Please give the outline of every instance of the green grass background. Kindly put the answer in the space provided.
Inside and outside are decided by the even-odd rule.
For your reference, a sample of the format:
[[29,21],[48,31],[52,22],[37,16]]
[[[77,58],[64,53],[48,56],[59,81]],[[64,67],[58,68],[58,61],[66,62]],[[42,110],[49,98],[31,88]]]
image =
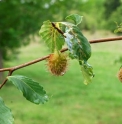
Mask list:
[[[122,41],[116,41],[114,42],[102,43],[96,44],[92,44],[92,56],[89,61],[89,62],[93,67],[95,74],[95,76],[91,84],[87,85],[83,85],[83,79],[78,62],[74,60],[70,60],[68,65],[67,72],[64,76],[56,77],[50,74],[47,69],[46,64],[46,60],[41,62],[27,67],[14,72],[14,74],[18,74],[27,76],[39,82],[43,86],[50,98],[48,102],[44,104],[40,105],[36,105],[28,101],[23,97],[21,92],[20,92],[12,85],[8,82],[0,91],[0,95],[4,100],[5,104],[12,110],[13,115],[15,119],[15,124],[122,124],[122,85],[117,78],[117,73],[121,64],[120,63],[116,64],[114,62],[122,53]],[[44,44],[40,44],[37,42],[25,47],[20,49],[21,52],[15,60],[8,62],[6,62],[5,67],[13,66],[27,62],[37,58],[42,57],[50,53],[48,51]]]

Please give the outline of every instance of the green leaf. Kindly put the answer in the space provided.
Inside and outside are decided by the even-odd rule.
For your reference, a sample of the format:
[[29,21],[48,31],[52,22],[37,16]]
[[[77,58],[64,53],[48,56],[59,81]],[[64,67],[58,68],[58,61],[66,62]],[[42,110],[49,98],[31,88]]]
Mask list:
[[89,42],[88,41],[81,32],[79,28],[75,26],[74,26],[71,28],[66,30],[65,37],[66,35],[65,41],[67,45],[69,50],[72,55],[73,56],[80,61],[86,61],[90,58],[91,54],[91,47]]
[[72,39],[73,41],[73,35],[69,34],[71,33],[66,32],[64,35],[66,36],[65,41],[70,52],[72,53],[73,51],[73,44]]
[[115,22],[117,26],[117,29],[114,30],[114,33],[117,33],[122,32],[122,23],[119,24],[119,26],[117,22]]
[[85,63],[81,65],[81,69],[84,79],[84,84],[86,84],[86,85],[90,83],[91,82],[93,77],[94,77],[93,69],[92,66],[91,66],[87,63]]
[[[60,29],[59,24],[60,23],[53,23],[55,26],[55,28],[49,20],[44,22],[43,23],[43,24],[39,32],[39,33],[44,41],[50,49],[52,53],[53,52],[54,52],[55,49],[60,50],[61,50],[61,49],[64,44],[64,37],[59,31]],[[58,28],[59,30],[57,30]]]
[[75,52],[75,53],[78,57],[80,61],[81,60],[87,61],[91,56],[91,47],[89,42],[86,37],[82,34],[80,29],[76,26],[73,26],[73,30],[74,36],[75,36],[73,40],[75,41],[73,41],[74,43],[74,47],[73,48]]
[[122,32],[122,27],[120,27],[116,29],[115,28],[114,33]]
[[9,76],[7,77],[9,81],[10,81],[22,92],[24,97],[31,102],[36,103],[34,104],[38,104],[46,102],[48,99],[48,95],[47,97],[45,90],[44,92],[43,87],[40,86],[39,83],[38,83],[35,81],[27,77],[19,75],[14,75],[16,76]]
[[88,41],[81,32],[79,28],[75,26],[72,26],[74,27],[67,29],[66,27],[66,31],[65,36],[66,36],[65,41],[67,45],[70,52],[69,56],[73,59],[74,59],[74,58],[78,60],[81,67],[82,74],[84,78],[84,84],[86,84],[90,83],[92,79],[94,76],[92,65],[91,67],[87,62],[88,58],[89,59],[91,55],[91,47],[89,42]]
[[74,59],[74,58],[79,60],[83,60],[82,53],[82,46],[78,43],[77,39],[73,37],[73,36],[68,33],[65,33],[66,39],[65,37],[65,41],[67,45],[68,49],[70,52],[69,56],[70,55],[69,57],[73,59]]
[[7,107],[5,105],[2,98],[0,96],[0,124],[13,124],[14,120],[10,109]]
[[72,14],[66,17],[67,20],[73,20],[75,24],[76,25],[77,25],[81,23],[82,19],[83,16],[81,16],[77,14]]
[[67,26],[65,27],[69,27],[76,26],[72,23],[68,22],[58,22],[61,24]]

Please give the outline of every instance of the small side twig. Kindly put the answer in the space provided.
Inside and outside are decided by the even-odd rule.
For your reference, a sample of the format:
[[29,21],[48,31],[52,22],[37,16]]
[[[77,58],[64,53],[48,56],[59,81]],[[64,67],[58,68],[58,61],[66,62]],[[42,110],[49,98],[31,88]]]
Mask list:
[[[0,90],[2,88],[7,81],[8,80],[7,77],[5,79],[0,86]],[[9,69],[9,72],[7,76],[10,76],[11,76],[13,72],[12,68],[10,71]]]
[[[39,62],[45,60],[50,56],[48,55],[37,59],[23,64],[16,66],[13,67],[0,69],[0,72],[9,71],[8,76],[11,76],[14,71],[20,69],[20,68],[24,68],[25,67]],[[99,39],[93,40],[88,41],[92,44],[93,43],[109,42],[110,41],[122,40],[122,36],[118,37],[108,38]],[[0,86],[0,89],[4,86],[7,81],[7,76],[6,78],[2,83]],[[68,48],[65,48],[60,51],[63,52],[64,52],[68,50]]]

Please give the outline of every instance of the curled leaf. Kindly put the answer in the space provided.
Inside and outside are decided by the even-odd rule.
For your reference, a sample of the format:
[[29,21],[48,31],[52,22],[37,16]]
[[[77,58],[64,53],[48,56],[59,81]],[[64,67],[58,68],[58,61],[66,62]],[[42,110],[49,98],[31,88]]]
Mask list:
[[84,79],[84,84],[86,84],[86,85],[90,83],[91,82],[93,77],[94,77],[93,68],[89,65],[86,63],[87,64],[83,64],[81,65],[81,69]]
[[66,17],[67,20],[71,20],[74,21],[75,25],[77,25],[81,23],[82,19],[83,16],[77,15],[79,14],[72,14]]

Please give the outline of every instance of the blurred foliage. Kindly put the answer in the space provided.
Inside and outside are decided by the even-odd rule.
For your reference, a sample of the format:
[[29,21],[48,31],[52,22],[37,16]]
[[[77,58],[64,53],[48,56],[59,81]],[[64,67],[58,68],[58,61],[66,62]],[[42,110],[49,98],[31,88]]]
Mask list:
[[[67,15],[76,13],[84,17],[81,25],[80,26],[81,29],[89,30],[93,33],[97,30],[102,28],[103,29],[107,29],[112,31],[115,30],[116,26],[115,22],[120,23],[122,19],[121,14],[122,16],[122,2],[119,0],[115,0],[109,1],[103,0],[97,1],[99,0],[69,0],[71,1],[65,0],[35,0],[0,0],[0,54],[2,54],[3,58],[6,59],[14,52],[16,52],[16,48],[18,48],[22,45],[26,45],[29,44],[30,40],[26,38],[32,34],[34,34],[38,32],[43,22],[43,21],[48,20],[48,19],[52,21],[62,21]],[[106,20],[107,17],[107,22]]]
[[[119,24],[122,22],[122,15],[121,17],[122,13],[122,1],[118,0],[112,0],[111,2],[107,1],[106,0],[105,4],[104,8],[105,6],[105,11],[104,15],[105,19],[105,25],[103,26],[107,27],[105,28],[113,32],[115,31],[113,30],[115,30],[117,26],[116,27],[116,23]],[[106,20],[107,18],[107,22]]]
[[3,55],[4,59],[8,56],[5,55],[9,55],[9,57],[11,53],[15,52],[16,48],[20,47],[21,45],[25,45],[29,43],[29,40],[24,40],[25,38],[31,34],[33,34],[37,31],[38,31],[44,20],[51,19],[49,20],[58,19],[59,20],[63,18],[63,16],[67,15],[71,9],[76,8],[76,5],[77,7],[79,3],[78,0],[75,3],[77,4],[73,4],[71,8],[70,6],[71,6],[70,2],[72,1],[63,0],[65,1],[60,0],[54,1],[56,0],[40,0],[17,0],[19,1],[11,0],[1,0],[0,3],[0,53]]
[[[108,25],[110,25],[109,29],[113,31],[115,30],[116,26],[116,24],[117,22],[119,25],[122,21],[122,15],[121,17],[122,13],[122,3],[121,6],[117,8],[117,11],[116,11],[112,14],[110,19],[108,21]],[[115,22],[116,22],[115,24],[114,22]]]
[[118,26],[118,23],[116,23],[117,27],[114,31],[116,33],[122,32],[122,24],[121,22]]
[[119,7],[121,3],[120,0],[112,0],[110,1],[106,0],[104,3],[105,10],[104,13],[105,18],[108,19],[115,10]]
[[117,63],[122,63],[122,56],[118,56],[120,57],[117,57],[117,59],[115,59],[114,63],[115,61],[115,65]]

